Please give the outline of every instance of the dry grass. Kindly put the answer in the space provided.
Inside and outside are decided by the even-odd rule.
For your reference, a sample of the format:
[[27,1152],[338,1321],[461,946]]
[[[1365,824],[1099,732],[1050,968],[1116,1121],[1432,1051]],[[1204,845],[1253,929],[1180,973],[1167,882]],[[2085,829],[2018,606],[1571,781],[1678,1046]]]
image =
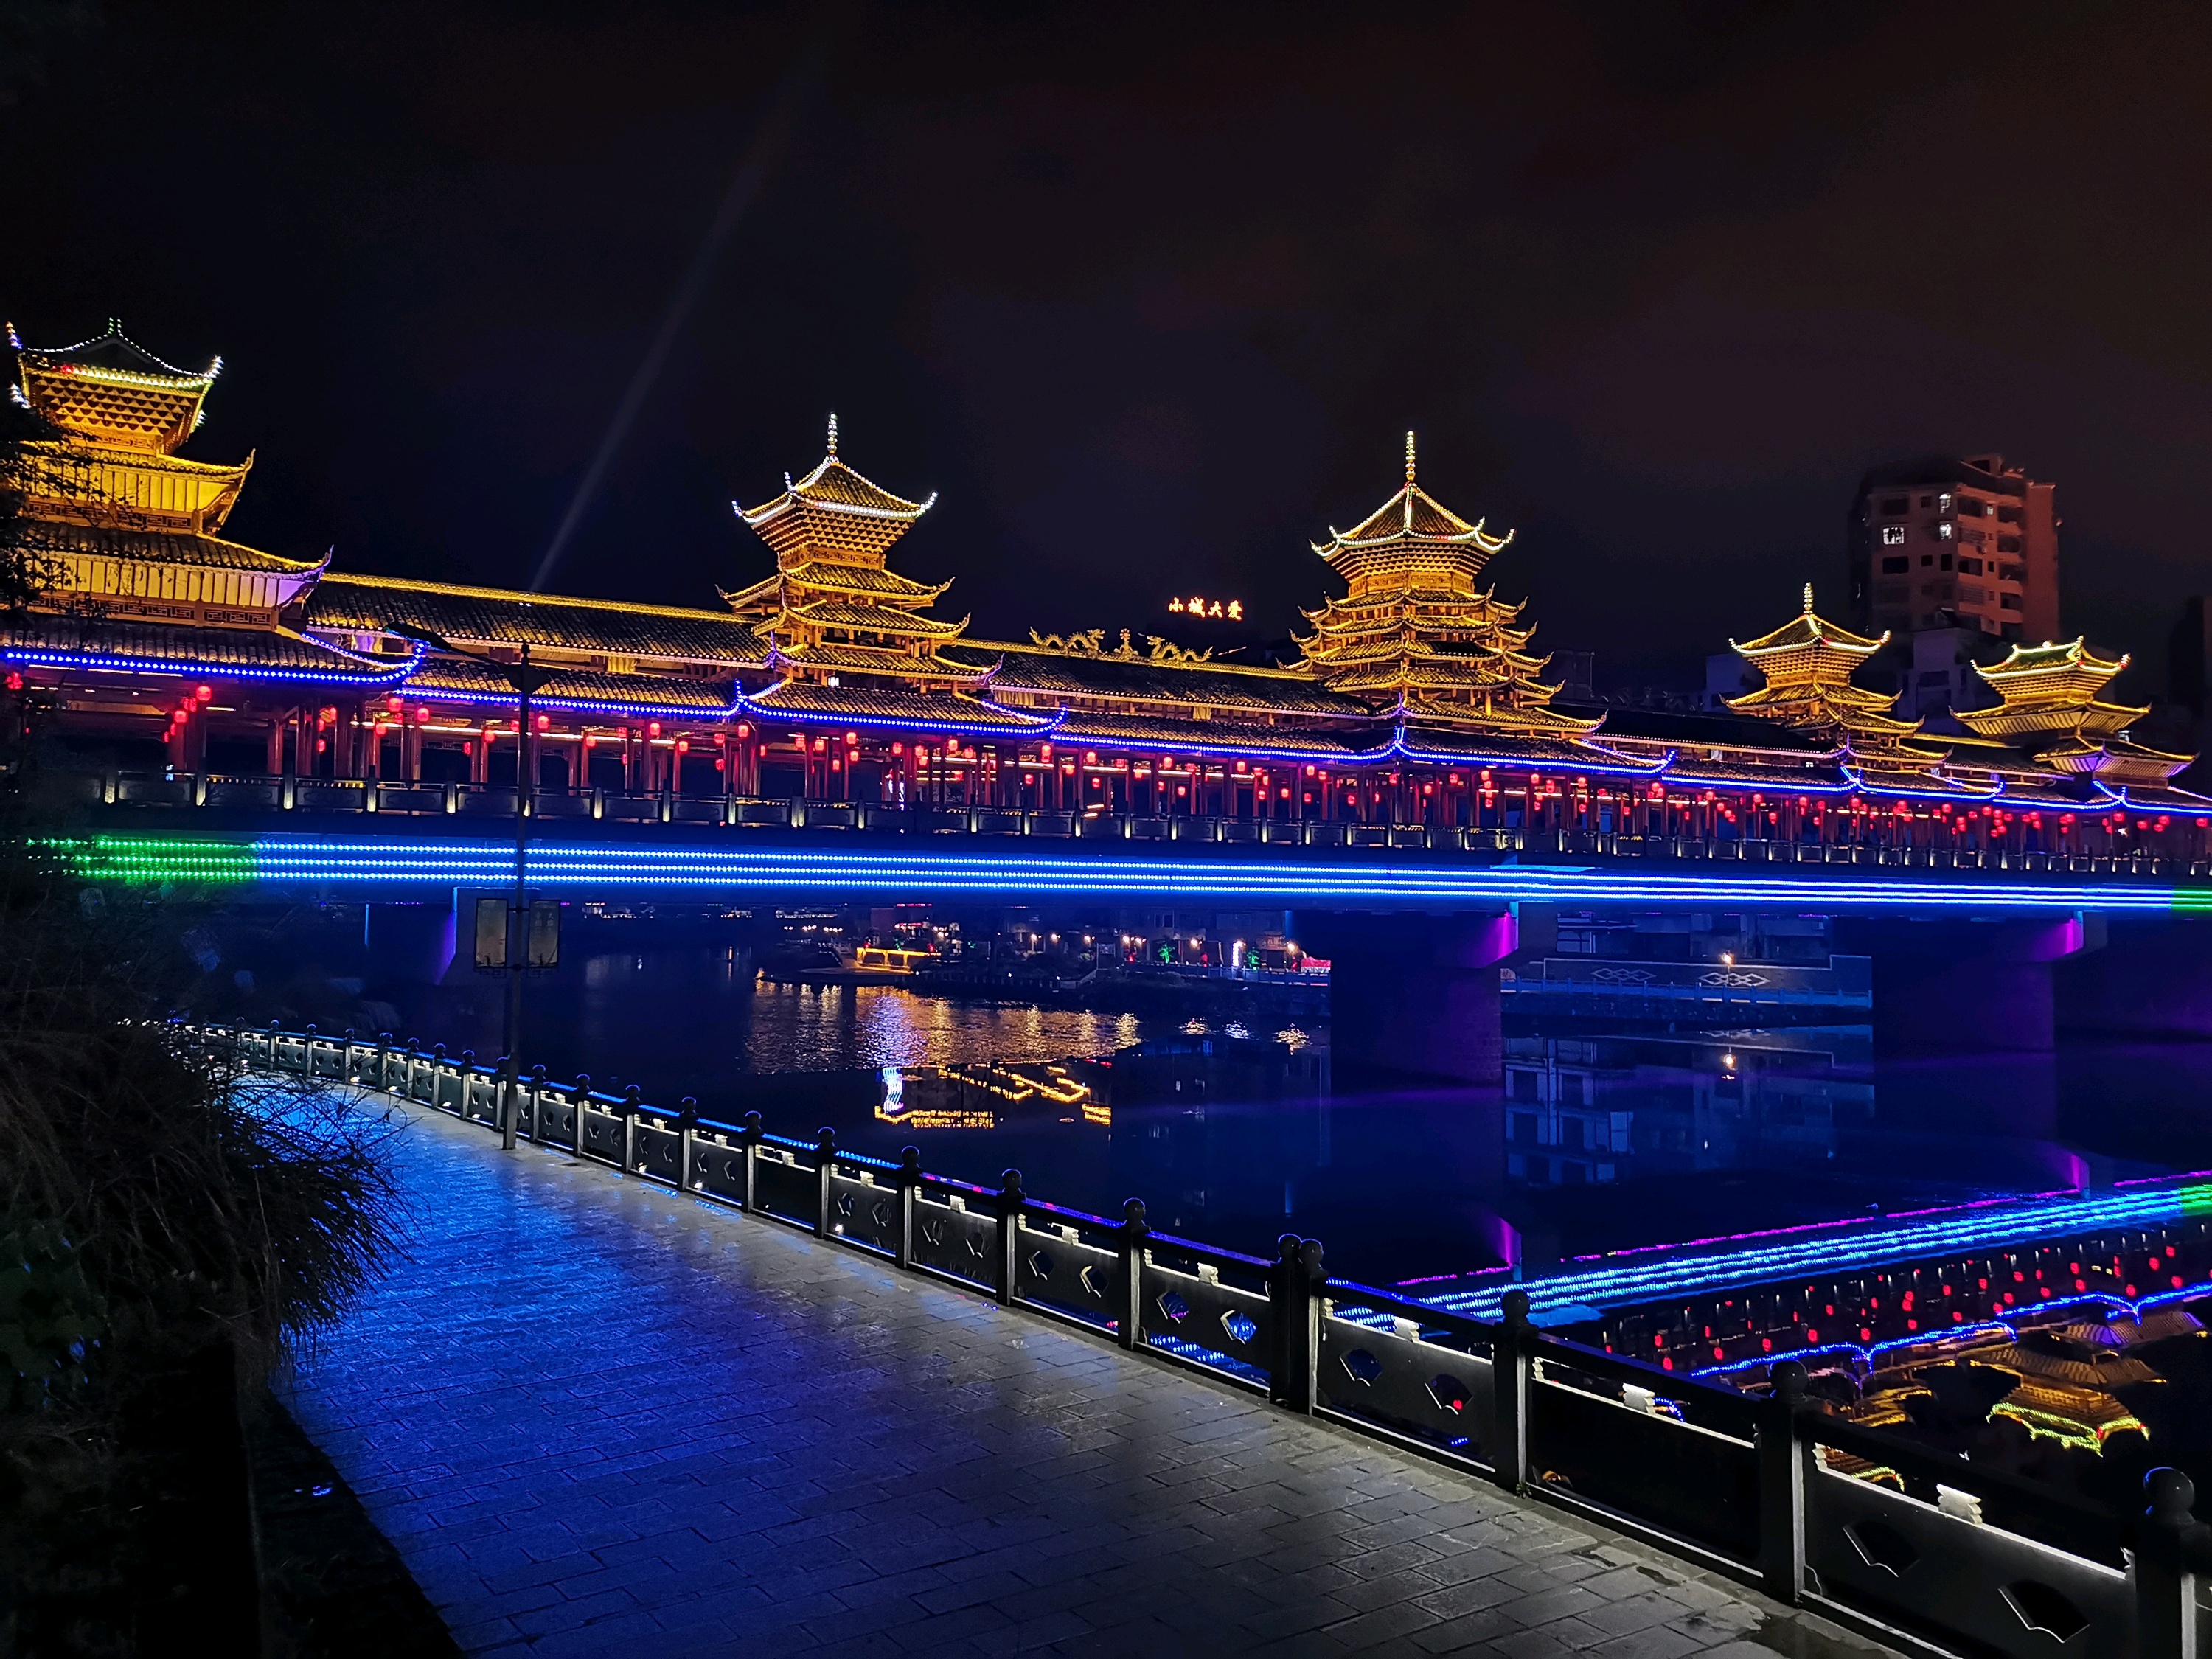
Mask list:
[[171,1350],[226,1338],[252,1370],[266,1371],[286,1349],[333,1320],[395,1249],[400,1210],[380,1153],[387,1123],[337,1090],[260,1085],[181,1043],[160,1017],[162,988],[179,981],[173,917],[86,896],[61,873],[24,861],[0,872],[0,1229],[57,1242],[101,1327],[89,1372],[143,1345]]

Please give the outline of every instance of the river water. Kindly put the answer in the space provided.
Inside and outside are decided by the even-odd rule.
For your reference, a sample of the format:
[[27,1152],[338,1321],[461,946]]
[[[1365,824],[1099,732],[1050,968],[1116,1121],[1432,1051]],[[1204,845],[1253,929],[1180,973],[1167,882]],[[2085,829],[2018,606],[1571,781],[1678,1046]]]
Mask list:
[[[769,984],[736,946],[658,943],[583,951],[529,990],[525,1051],[554,1078],[635,1083],[657,1104],[693,1097],[713,1116],[761,1109],[771,1129],[802,1134],[832,1127],[844,1146],[892,1156],[915,1143],[933,1170],[981,1182],[1018,1166],[1031,1193],[1103,1213],[1141,1196],[1158,1225],[1261,1252],[1285,1231],[1322,1238],[1335,1267],[1376,1282],[1467,1271],[1494,1261],[1502,1220],[1534,1260],[2079,1186],[2212,1164],[2212,1117],[2195,1109],[2212,1084],[2212,1044],[2066,1048],[2047,1055],[1963,1057],[1878,1066],[1864,1024],[1713,1032],[1629,1022],[1545,1020],[1510,1012],[1504,1088],[1376,1086],[1331,1075],[1326,1020],[1235,1023],[1200,1009],[1148,1013],[1005,1004],[884,988]],[[1095,1109],[994,1099],[983,1120],[884,1113],[885,1071],[1112,1056],[1139,1045],[1193,1053],[1095,1079]],[[460,973],[411,1000],[398,1027],[419,1039],[489,1057],[500,1048],[499,984]]]
[[[1202,992],[1139,1012],[763,980],[739,927],[615,922],[577,926],[561,969],[528,984],[523,1053],[559,1083],[582,1074],[671,1109],[690,1096],[710,1118],[760,1110],[769,1128],[895,1158],[909,1144],[935,1173],[986,1184],[1018,1168],[1030,1194],[1105,1216],[1139,1197],[1155,1229],[1271,1256],[1280,1233],[1321,1239],[1334,1275],[1493,1310],[1508,1255],[1571,1310],[1555,1321],[1579,1338],[1757,1389],[1773,1359],[1801,1358],[1838,1408],[1990,1463],[2119,1504],[2158,1458],[2212,1476],[2212,1182],[2179,1192],[2163,1220],[2109,1220],[2132,1192],[2212,1161],[2212,1044],[2063,1045],[2054,1054],[1882,1060],[1863,1012],[1774,1029],[1707,1030],[1508,997],[1504,1085],[1478,1089],[1358,1079],[1332,1066],[1326,1018],[1261,1018]],[[208,1013],[397,1033],[489,1060],[501,1048],[501,981],[420,957],[398,943],[372,946],[357,914],[334,910],[236,922],[211,983],[243,985],[246,1000]],[[1916,1212],[1972,1216],[2041,1194],[2048,1230],[1892,1255],[1800,1253],[1787,1279],[1721,1269],[1663,1294],[1584,1307],[1565,1288],[1602,1252],[1672,1262],[1833,1233],[1923,1226]]]

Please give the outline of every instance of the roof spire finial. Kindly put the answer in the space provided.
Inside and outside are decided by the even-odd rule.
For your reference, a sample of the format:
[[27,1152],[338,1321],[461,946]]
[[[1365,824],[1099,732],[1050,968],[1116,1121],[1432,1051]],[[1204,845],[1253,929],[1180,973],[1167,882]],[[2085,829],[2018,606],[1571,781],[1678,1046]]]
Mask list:
[[1809,615],[1813,613],[1814,607],[1814,596],[1813,584],[1808,581],[1803,586],[1802,605],[1804,613]]
[[1406,482],[1411,486],[1416,480],[1416,459],[1415,434],[1410,430],[1406,434]]
[[837,418],[833,411],[829,415],[827,434],[827,454],[833,459],[837,453]]

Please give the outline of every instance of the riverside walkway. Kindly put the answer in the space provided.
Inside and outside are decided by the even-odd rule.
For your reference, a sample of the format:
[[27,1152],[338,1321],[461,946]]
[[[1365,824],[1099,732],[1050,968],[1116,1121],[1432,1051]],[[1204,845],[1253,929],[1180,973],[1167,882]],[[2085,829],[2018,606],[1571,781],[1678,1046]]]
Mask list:
[[1654,1659],[1843,1659],[1880,1650],[1722,1579],[1468,1478],[1050,1323],[787,1231],[528,1146],[511,1156],[451,1116],[416,1109],[393,1151],[416,1214],[411,1257],[372,1291],[289,1386],[292,1410],[362,1499],[469,1651],[553,1656],[792,1652],[1454,1653]]

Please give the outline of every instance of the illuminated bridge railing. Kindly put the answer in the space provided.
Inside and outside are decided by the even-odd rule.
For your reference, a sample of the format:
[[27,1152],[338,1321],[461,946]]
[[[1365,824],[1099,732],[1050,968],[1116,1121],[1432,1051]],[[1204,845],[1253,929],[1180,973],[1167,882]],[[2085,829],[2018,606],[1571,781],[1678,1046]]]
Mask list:
[[[863,831],[901,836],[1035,837],[1061,840],[1340,849],[1431,850],[1479,856],[1693,861],[1743,866],[2063,874],[2184,881],[2212,878],[2212,860],[2144,851],[2100,853],[1837,842],[1770,838],[1630,835],[1604,831],[1198,816],[1156,817],[1110,813],[889,806],[852,802],[546,788],[532,796],[532,814],[546,830],[659,827]],[[126,772],[60,774],[55,780],[65,799],[100,809],[202,809],[213,819],[277,814],[512,823],[517,806],[513,786]]]
[[1893,1435],[1845,1423],[1806,1396],[1802,1366],[1777,1364],[1773,1393],[1759,1398],[1570,1341],[1530,1324],[1527,1294],[1510,1291],[1494,1323],[1325,1274],[1318,1243],[1285,1235],[1273,1261],[1152,1231],[1135,1199],[1117,1222],[1026,1194],[1015,1171],[990,1188],[925,1172],[913,1147],[896,1164],[840,1149],[828,1129],[809,1140],[767,1133],[756,1112],[735,1124],[599,1091],[584,1077],[568,1087],[390,1042],[210,1025],[184,1025],[185,1037],[250,1071],[308,1076],[365,1087],[817,1237],[1262,1395],[1279,1407],[1370,1434],[1630,1532],[1666,1550],[1887,1640],[1905,1638],[1961,1656],[2073,1653],[2196,1659],[2212,1627],[2197,1588],[2212,1559],[2188,1479],[2171,1469],[2148,1475],[2145,1512],[2127,1516],[2015,1475],[1934,1453]]

